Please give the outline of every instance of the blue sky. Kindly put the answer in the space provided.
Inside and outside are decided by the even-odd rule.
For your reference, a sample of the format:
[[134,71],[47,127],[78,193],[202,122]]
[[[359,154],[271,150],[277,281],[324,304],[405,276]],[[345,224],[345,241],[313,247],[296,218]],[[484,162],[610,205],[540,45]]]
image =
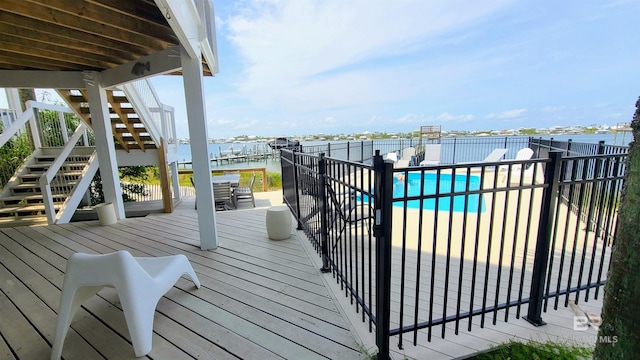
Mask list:
[[[205,80],[209,137],[218,138],[246,135],[263,136],[354,133],[369,131],[403,132],[417,129],[422,125],[441,125],[444,130],[473,130],[601,124],[614,125],[620,121],[630,121],[640,90],[640,2],[633,0],[547,0],[527,1],[497,0],[258,0],[229,1],[220,0],[215,3],[220,73]],[[179,137],[187,137],[186,112],[181,77],[164,77],[151,79],[164,103],[175,106]]]

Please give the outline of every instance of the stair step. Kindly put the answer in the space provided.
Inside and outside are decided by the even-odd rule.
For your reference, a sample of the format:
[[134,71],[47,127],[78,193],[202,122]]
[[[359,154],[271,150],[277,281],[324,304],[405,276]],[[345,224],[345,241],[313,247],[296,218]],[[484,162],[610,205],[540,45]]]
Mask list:
[[[41,173],[47,170],[53,162],[43,162],[41,163],[25,165],[31,173]],[[84,162],[78,161],[70,162],[66,162],[62,165],[61,169],[70,170],[68,171],[76,170],[80,170],[85,168],[88,159]]]
[[[153,143],[145,143],[144,146],[145,149],[157,149],[157,146]],[[130,149],[139,149],[139,147],[137,143],[135,142],[126,143],[130,146],[127,147]],[[123,150],[124,148],[121,144],[117,143],[115,143],[115,148],[118,150]]]
[[[18,196],[23,194],[40,195],[42,194],[39,184],[33,183],[22,183],[24,184],[10,185],[9,188],[12,196]],[[52,185],[52,194],[59,195],[65,193],[65,192],[57,190]],[[76,184],[71,181],[66,184],[69,190]]]
[[[22,183],[37,183],[42,175],[42,173],[30,173],[28,174],[24,174],[19,176]],[[72,178],[76,180],[83,175],[81,170],[67,170],[57,174],[62,175],[68,178]]]
[[[27,204],[25,205],[18,205],[8,206],[0,208],[0,217],[17,217],[23,215],[40,215],[45,214],[45,209],[44,204]],[[63,206],[60,204],[54,204],[54,208],[57,210]]]
[[[0,197],[0,205],[5,206],[13,205],[17,205],[22,202],[26,202],[28,204],[37,204],[42,203],[42,194],[33,194],[31,195],[14,195],[10,196]],[[53,199],[54,203],[60,202],[64,202],[66,197],[65,194],[53,194]]]
[[47,221],[46,216],[39,215],[37,216],[22,216],[17,218],[15,217],[0,217],[0,228],[12,227],[25,226],[40,226],[47,225]]

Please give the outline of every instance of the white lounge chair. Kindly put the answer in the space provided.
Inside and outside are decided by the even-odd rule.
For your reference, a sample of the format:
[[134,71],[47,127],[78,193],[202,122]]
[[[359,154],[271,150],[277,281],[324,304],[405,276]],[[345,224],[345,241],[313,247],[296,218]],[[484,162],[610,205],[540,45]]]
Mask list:
[[[498,148],[496,149],[495,149],[488,155],[482,160],[480,161],[478,162],[489,162],[491,163],[495,162],[499,162],[508,151],[510,149],[504,148]],[[473,161],[469,162],[460,162],[456,164],[464,164],[479,163],[477,162],[479,161]]]
[[394,163],[394,168],[402,168],[409,167],[410,165],[410,160],[406,159],[401,159]]
[[[500,177],[502,183],[505,183],[510,171],[511,173],[509,178],[511,183],[518,182],[520,181],[521,174],[525,175],[531,175],[535,166],[528,167],[530,168],[524,170],[524,174],[522,170],[522,164],[515,164],[513,165],[501,165],[499,168]],[[524,148],[519,150],[516,156],[515,160],[522,161],[531,159],[534,153],[532,149],[528,148]]]
[[441,144],[427,144],[423,145],[424,153],[424,159],[420,162],[420,166],[440,165],[441,148]]
[[402,150],[402,155],[401,159],[410,160],[416,155],[416,149],[413,147],[407,147]]
[[395,152],[390,152],[385,155],[385,160],[392,160],[395,164],[398,160],[397,153]]

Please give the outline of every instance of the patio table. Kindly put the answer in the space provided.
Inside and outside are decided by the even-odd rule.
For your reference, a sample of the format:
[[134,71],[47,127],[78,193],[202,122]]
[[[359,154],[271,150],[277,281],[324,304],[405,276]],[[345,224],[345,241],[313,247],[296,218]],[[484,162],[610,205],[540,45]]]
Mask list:
[[239,186],[240,179],[240,175],[238,174],[228,174],[226,175],[220,175],[212,176],[212,183],[223,182],[230,182],[233,188]]

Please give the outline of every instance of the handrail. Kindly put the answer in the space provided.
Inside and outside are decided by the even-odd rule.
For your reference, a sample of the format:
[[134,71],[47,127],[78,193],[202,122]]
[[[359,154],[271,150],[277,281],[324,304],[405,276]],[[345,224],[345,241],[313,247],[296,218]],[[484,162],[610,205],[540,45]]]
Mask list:
[[55,224],[68,223],[71,219],[80,202],[93,180],[94,175],[97,173],[99,167],[99,163],[96,150],[94,151],[86,165],[82,171],[82,174],[79,180],[75,185],[57,213],[55,219]]
[[41,174],[39,181],[48,222],[50,224],[54,224],[56,215],[54,205],[51,188],[51,182],[58,173],[60,169],[64,164],[67,158],[75,147],[76,143],[82,138],[87,127],[82,121],[76,129],[65,145],[61,153],[56,158],[53,163],[42,176]]
[[28,107],[26,111],[15,121],[13,123],[10,127],[4,130],[0,136],[0,147],[4,146],[12,137],[22,129],[29,120],[33,117],[34,113],[32,108]]
[[161,103],[147,80],[141,80],[130,83],[124,84],[123,83],[122,88],[127,98],[145,125],[151,137],[156,144],[160,144],[163,134],[161,131],[162,128],[161,121],[156,121],[154,118],[153,112],[161,112]]

